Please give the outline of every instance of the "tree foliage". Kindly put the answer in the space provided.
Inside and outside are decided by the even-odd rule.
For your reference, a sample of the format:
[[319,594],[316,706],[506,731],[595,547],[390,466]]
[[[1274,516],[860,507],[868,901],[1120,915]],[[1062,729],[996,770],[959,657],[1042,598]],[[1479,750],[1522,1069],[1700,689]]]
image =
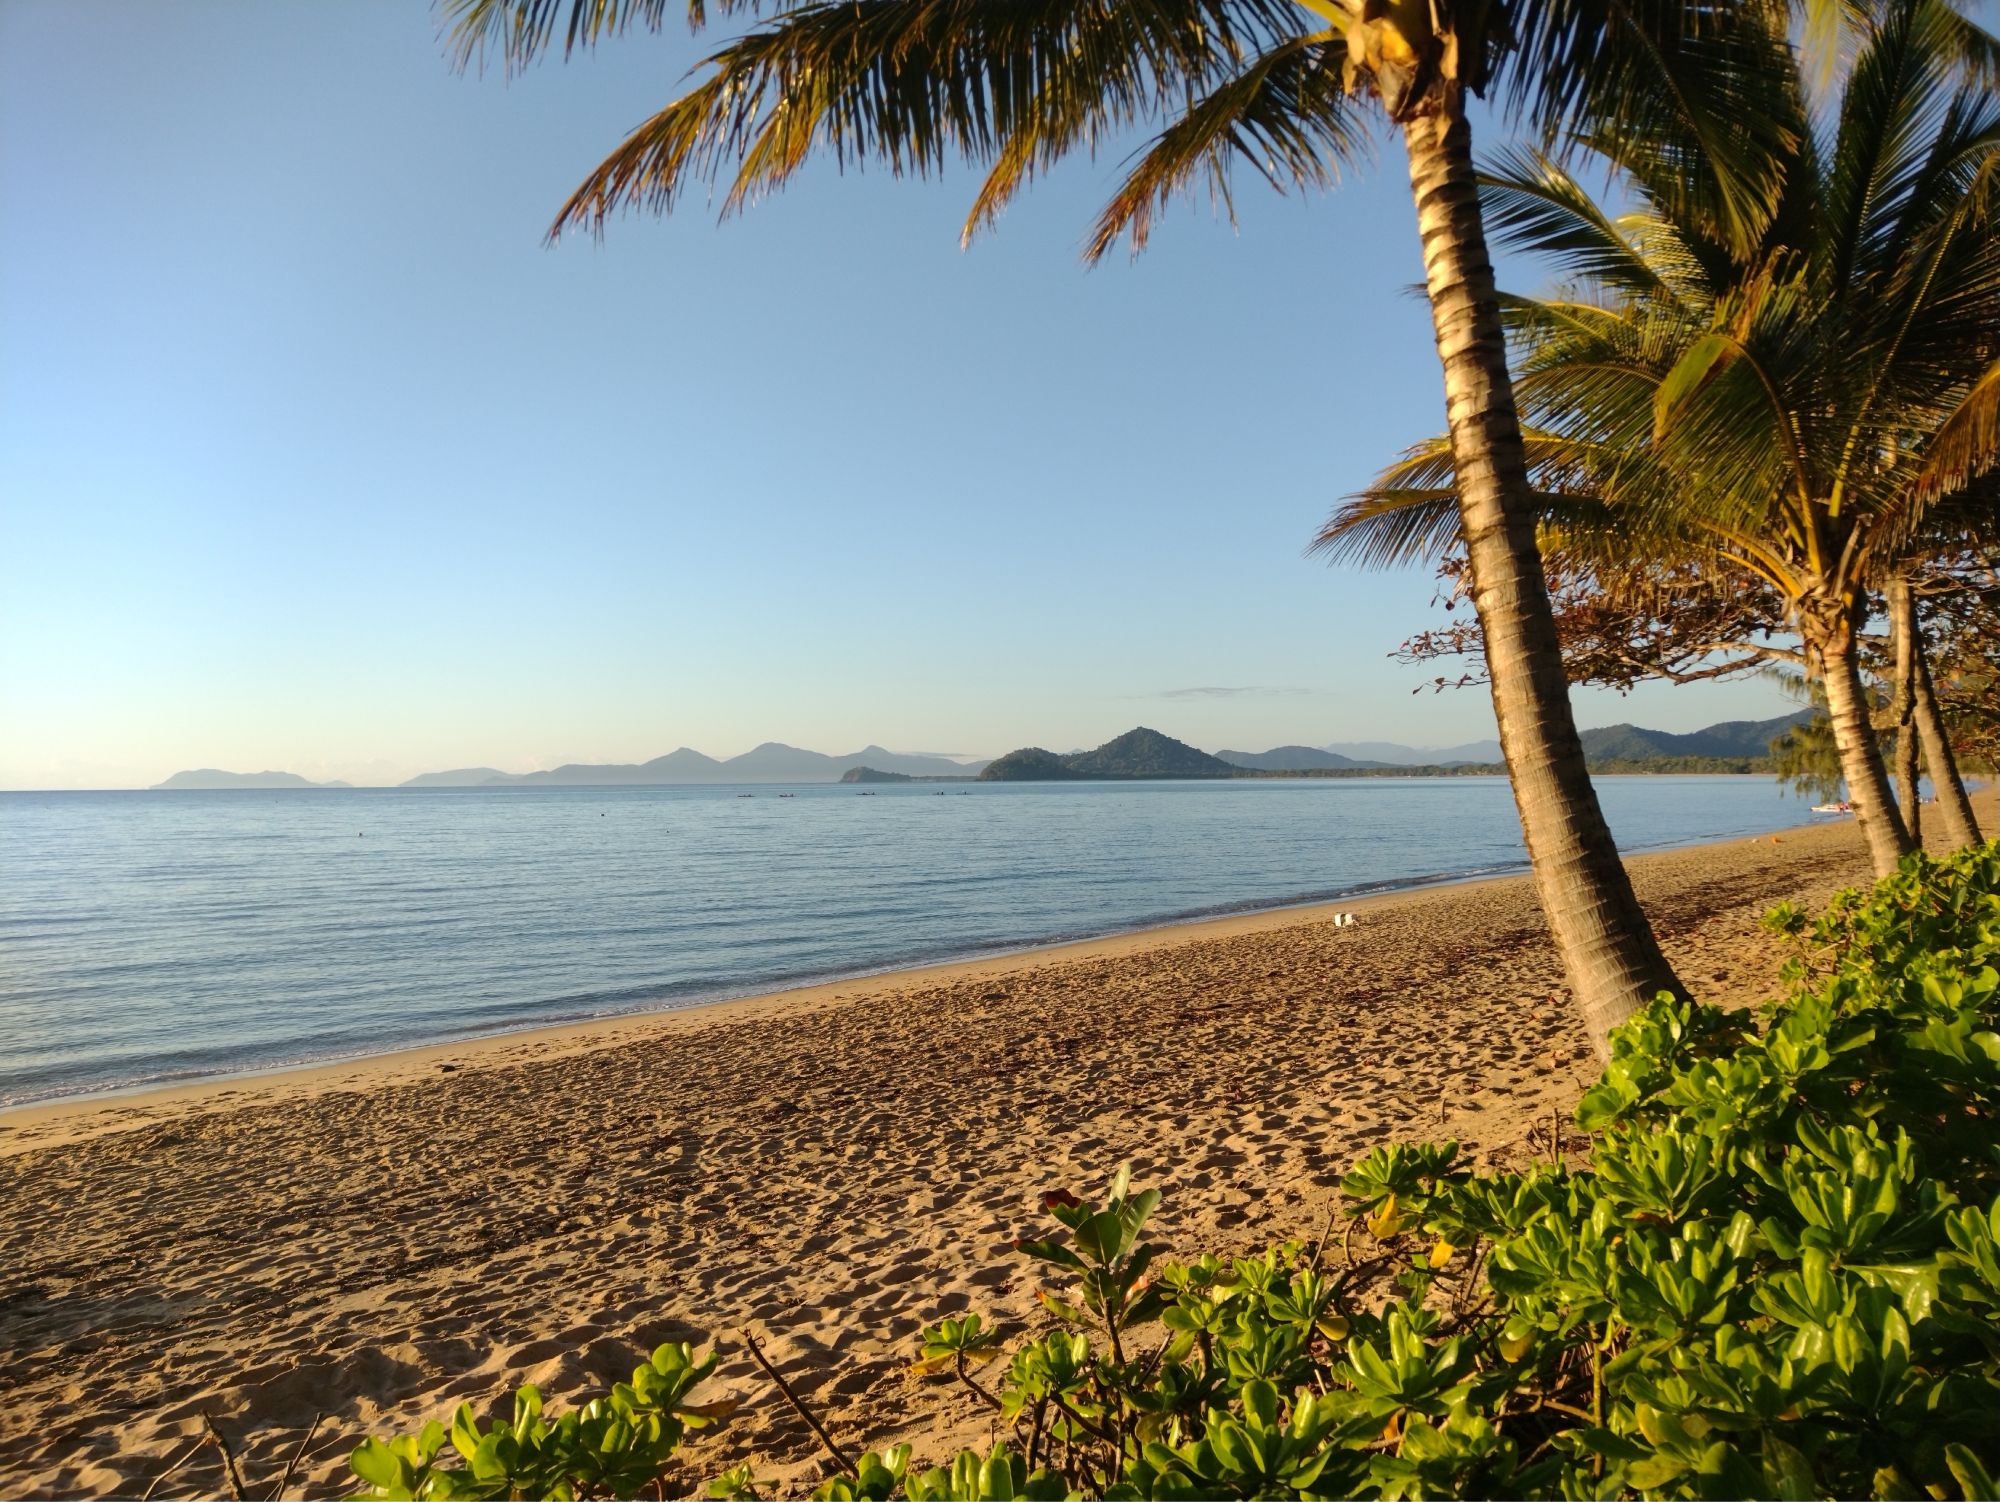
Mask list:
[[[1546,548],[1614,599],[1630,595],[1644,572],[1705,578],[1719,595],[1752,580],[1780,607],[1771,626],[1797,628],[1804,605],[1825,595],[1852,598],[1917,540],[1942,505],[1958,536],[1990,535],[1996,498],[1972,483],[2000,458],[1993,407],[2000,398],[2000,99],[1966,84],[1952,45],[1964,22],[1938,0],[1902,0],[1865,11],[1831,115],[1816,117],[1796,58],[1777,102],[1793,145],[1778,158],[1784,189],[1746,242],[1717,234],[1718,170],[1695,139],[1601,129],[1586,144],[1634,208],[1614,214],[1562,163],[1533,151],[1502,152],[1484,174],[1486,211],[1497,237],[1541,257],[1564,280],[1551,297],[1508,300]],[[1455,536],[1449,446],[1439,438],[1420,444],[1329,520],[1316,546],[1374,565],[1442,557]]]
[[[1734,167],[1667,117],[1638,133],[1607,124],[1585,138],[1630,211],[1607,210],[1565,164],[1531,150],[1501,154],[1485,174],[1485,209],[1498,237],[1538,253],[1566,281],[1549,297],[1512,299],[1508,310],[1520,359],[1515,381],[1544,528],[1574,569],[1651,570],[1757,580],[1782,607],[1771,626],[1798,634],[1810,670],[1824,682],[1846,778],[1879,872],[1910,848],[1862,702],[1858,641],[1869,616],[1869,593],[1946,534],[1963,540],[1990,532],[1991,491],[1981,489],[2000,453],[2000,99],[1966,74],[1963,19],[1942,0],[1884,0],[1848,11],[1852,45],[1832,97],[1816,102],[1801,59],[1787,51],[1778,66],[1786,82],[1771,101],[1792,144],[1773,159],[1781,188],[1747,232],[1724,224]],[[1383,560],[1440,538],[1459,477],[1444,444],[1414,449],[1372,492],[1337,512],[1320,537],[1325,546]]]
[[1087,243],[1093,259],[1128,235],[1135,251],[1146,243],[1159,209],[1181,191],[1204,189],[1226,207],[1241,168],[1277,189],[1324,187],[1367,156],[1372,97],[1391,115],[1427,103],[1436,86],[1497,95],[1511,114],[1546,136],[1613,112],[1637,131],[1665,122],[1703,142],[1721,168],[1723,225],[1749,225],[1778,190],[1770,159],[1784,143],[1785,122],[1766,106],[1774,41],[1767,29],[1737,25],[1743,7],[1710,0],[1440,0],[1427,9],[1270,0],[718,0],[442,0],[453,51],[462,66],[493,57],[512,72],[559,48],[565,55],[635,28],[657,31],[678,15],[700,30],[716,12],[758,19],[707,57],[691,87],[635,128],[563,203],[551,232],[601,228],[621,208],[669,212],[694,185],[720,185],[725,215],[784,185],[816,155],[844,170],[875,160],[897,174],[936,175],[957,161],[984,174],[963,226],[970,238],[1036,177],[1070,154],[1094,155],[1138,130],[1154,132],[1103,209]]
[[1834,742],[1830,722],[1822,716],[1782,732],[1771,744],[1773,773],[1799,795],[1829,801],[1840,797],[1842,778],[1838,749]]
[[[1763,581],[1690,566],[1625,568],[1566,557],[1558,548],[1545,551],[1549,593],[1566,675],[1572,683],[1611,687],[1625,693],[1648,679],[1687,683],[1728,678],[1759,671],[1774,662],[1798,661],[1798,653],[1784,633],[1782,605]],[[1439,675],[1429,687],[1459,687],[1485,681],[1484,642],[1477,621],[1460,609],[1469,587],[1467,560],[1454,549],[1437,564],[1435,601],[1454,619],[1407,637],[1391,655],[1414,666],[1461,658],[1467,665],[1455,676]]]

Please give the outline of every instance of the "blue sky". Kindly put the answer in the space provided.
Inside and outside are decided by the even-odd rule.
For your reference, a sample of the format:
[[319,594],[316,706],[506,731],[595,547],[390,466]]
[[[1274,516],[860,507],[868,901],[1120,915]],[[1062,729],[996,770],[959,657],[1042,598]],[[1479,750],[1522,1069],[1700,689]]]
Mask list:
[[[633,125],[673,94],[700,47],[683,32],[634,36],[513,80],[450,71],[433,11],[404,0],[273,6],[257,0],[7,0],[0,21],[0,495],[7,541],[0,605],[0,787],[136,786],[193,765],[378,781],[453,765],[644,759],[685,743],[724,756],[771,738],[839,753],[874,740],[898,749],[992,754],[1023,743],[1079,747],[1143,722],[1211,749],[1366,738],[1441,745],[1491,733],[1483,690],[1412,695],[1421,675],[1385,655],[1434,616],[1428,575],[1335,572],[1302,552],[1327,510],[1443,416],[1400,151],[1328,197],[1280,199],[1246,180],[1235,228],[1200,203],[1173,214],[1143,258],[1085,269],[1078,248],[1122,152],[1047,177],[967,252],[957,242],[972,175],[926,184],[817,166],[788,191],[720,227],[701,205],[546,247],[542,233],[568,190]],[[1765,684],[1578,694],[1579,721],[1685,728],[1789,707]]]

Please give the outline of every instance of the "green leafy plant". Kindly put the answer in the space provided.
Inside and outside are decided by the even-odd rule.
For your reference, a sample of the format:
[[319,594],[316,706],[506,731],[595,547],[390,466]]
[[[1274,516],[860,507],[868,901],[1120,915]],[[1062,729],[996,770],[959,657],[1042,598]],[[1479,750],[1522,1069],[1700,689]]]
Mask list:
[[[920,1470],[906,1445],[859,1459],[817,1490],[826,1499],[1545,1496],[1995,1498],[2000,1448],[2000,843],[1935,862],[1917,855],[1870,892],[1843,895],[1817,921],[1786,907],[1768,925],[1797,945],[1782,998],[1757,1018],[1662,998],[1615,1034],[1612,1060],[1578,1107],[1576,1148],[1516,1171],[1475,1172],[1452,1143],[1384,1145],[1343,1179],[1344,1234],[1237,1258],[1167,1259],[1146,1232],[1160,1197],[1117,1174],[1100,1203],[1060,1190],[1044,1197],[1056,1230],[1018,1246],[1059,1278],[1040,1298],[1052,1322],[1003,1350],[997,1331],[976,1313],[945,1320],[921,1333],[915,1370],[959,1380],[994,1412],[1000,1442]],[[464,1464],[444,1470],[442,1427],[355,1452],[354,1468],[384,1496],[584,1496],[654,1481],[685,1428],[714,1414],[681,1401],[701,1373],[683,1348],[663,1348],[654,1371],[550,1427],[527,1390],[513,1424],[482,1431],[464,1409],[449,1436]],[[742,1467],[711,1483],[709,1496],[756,1498],[770,1489]],[[1000,1372],[990,1388],[972,1373],[991,1362]]]
[[[1452,1143],[1384,1145],[1346,1175],[1347,1229],[1338,1271],[1298,1243],[1252,1258],[1176,1263],[1139,1251],[1155,1200],[1115,1181],[1102,1207],[1061,1194],[1048,1207],[1072,1239],[1022,1248],[1074,1277],[1077,1290],[1043,1296],[1062,1329],[1022,1343],[995,1397],[1024,1440],[1028,1484],[1104,1496],[1988,1496],[2000,1451],[2000,845],[1940,861],[1915,856],[1870,892],[1844,895],[1818,920],[1781,908],[1768,925],[1797,944],[1784,998],[1758,1018],[1662,999],[1616,1034],[1613,1058],[1576,1113],[1586,1169],[1561,1156],[1523,1171],[1474,1173]],[[955,1337],[942,1327],[925,1337],[943,1351]]]
[[469,1403],[459,1407],[449,1429],[434,1420],[415,1435],[365,1441],[350,1457],[351,1470],[366,1484],[363,1496],[394,1499],[440,1499],[636,1497],[649,1488],[665,1496],[663,1472],[687,1432],[721,1420],[737,1405],[730,1401],[701,1405],[686,1402],[691,1390],[714,1369],[715,1354],[696,1362],[687,1344],[666,1344],[608,1394],[552,1420],[544,1416],[539,1390],[529,1385],[517,1391],[511,1418],[482,1427]]

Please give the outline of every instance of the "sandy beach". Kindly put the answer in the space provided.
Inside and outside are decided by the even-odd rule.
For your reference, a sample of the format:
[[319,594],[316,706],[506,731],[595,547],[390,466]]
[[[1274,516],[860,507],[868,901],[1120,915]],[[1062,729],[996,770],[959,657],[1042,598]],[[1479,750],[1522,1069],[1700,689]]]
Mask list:
[[[0,1337],[10,1389],[0,1424],[0,1493],[139,1495],[214,1415],[262,1495],[317,1414],[325,1416],[301,1474],[308,1495],[347,1490],[346,1453],[363,1435],[411,1428],[467,1399],[484,1408],[531,1380],[558,1404],[601,1387],[662,1339],[718,1342],[724,1358],[712,1391],[746,1399],[729,1425],[686,1450],[685,1488],[744,1458],[802,1488],[821,1470],[811,1437],[755,1371],[736,1334],[749,1328],[840,1439],[857,1447],[932,1436],[943,1422],[982,1442],[986,1423],[947,1385],[909,1375],[910,1335],[936,1315],[978,1307],[1017,1330],[1036,1324],[1033,1277],[1007,1244],[1035,1225],[1043,1189],[1098,1187],[1122,1161],[1167,1193],[1159,1227],[1176,1251],[1239,1250],[1318,1229],[1350,1160],[1386,1137],[1456,1137],[1488,1160],[1526,1153],[1525,1134],[1571,1104],[1592,1068],[1525,876],[1349,903],[1357,924],[1338,927],[1325,907],[1256,914],[687,1011],[508,1036],[261,1078],[0,1114]],[[1706,999],[1749,1004],[1771,993],[1782,954],[1754,925],[1781,898],[1815,904],[1867,875],[1858,832],[1846,821],[1781,836],[1636,857],[1637,887],[1681,975]],[[217,1494],[222,1479],[205,1451],[158,1489],[158,1497]]]

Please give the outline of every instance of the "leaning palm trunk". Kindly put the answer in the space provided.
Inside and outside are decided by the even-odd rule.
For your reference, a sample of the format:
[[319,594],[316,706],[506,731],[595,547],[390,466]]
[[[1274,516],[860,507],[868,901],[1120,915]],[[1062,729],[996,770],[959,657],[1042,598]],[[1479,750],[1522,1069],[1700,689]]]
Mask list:
[[1608,1052],[1608,1032],[1661,992],[1682,990],[1653,936],[1597,802],[1575,726],[1536,538],[1536,527],[1472,160],[1470,127],[1454,90],[1436,107],[1406,120],[1404,129],[1438,352],[1442,363],[1463,537],[1473,578],[1473,600],[1481,623],[1499,733],[1541,901],[1578,1005],[1600,1055]]
[[1895,686],[1892,707],[1895,741],[1895,781],[1906,831],[1913,846],[1922,844],[1918,731],[1915,724],[1917,649],[1913,592],[1907,579],[1895,578],[1885,586],[1891,630]]
[[1802,602],[1799,625],[1810,665],[1820,674],[1828,701],[1829,717],[1849,795],[1878,876],[1892,875],[1901,859],[1914,848],[1896,807],[1878,740],[1873,729],[1857,660],[1852,606],[1846,600],[1823,598]]
[[1966,848],[1980,843],[1981,836],[1972,805],[1959,772],[1936,696],[1920,631],[1913,633],[1914,678],[1913,683],[1914,719],[1932,781],[1947,840],[1953,848]]

